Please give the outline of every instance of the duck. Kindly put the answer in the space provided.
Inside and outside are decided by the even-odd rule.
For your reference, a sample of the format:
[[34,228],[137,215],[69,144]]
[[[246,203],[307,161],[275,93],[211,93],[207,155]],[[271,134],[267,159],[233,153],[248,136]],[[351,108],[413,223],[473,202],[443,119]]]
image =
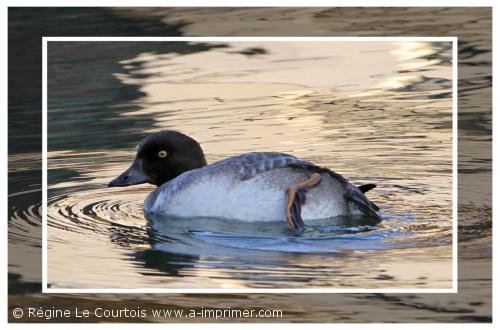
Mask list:
[[108,187],[122,187],[147,183],[158,187],[148,194],[144,201],[144,213],[183,218],[210,217],[256,222],[261,221],[286,221],[287,227],[295,234],[301,234],[309,220],[324,219],[342,216],[367,218],[371,223],[379,223],[381,219],[378,206],[369,200],[365,193],[376,187],[375,183],[357,186],[341,175],[328,168],[316,165],[306,160],[281,152],[249,152],[227,158],[208,164],[201,146],[195,139],[175,130],[163,130],[147,136],[139,145],[134,159],[128,169],[108,183]]

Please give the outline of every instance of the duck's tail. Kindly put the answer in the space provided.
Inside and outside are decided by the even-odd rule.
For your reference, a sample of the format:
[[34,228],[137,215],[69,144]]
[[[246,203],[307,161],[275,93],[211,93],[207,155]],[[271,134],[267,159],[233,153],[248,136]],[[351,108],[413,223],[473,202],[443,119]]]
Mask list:
[[352,207],[356,208],[363,214],[377,221],[381,221],[381,216],[376,212],[379,211],[379,207],[368,199],[365,195],[366,192],[376,187],[376,184],[367,184],[356,187],[359,189],[351,189],[346,192],[344,196],[351,202]]
[[358,190],[359,189],[364,193],[365,193],[377,187],[376,186],[375,184],[366,184],[364,185],[358,186]]

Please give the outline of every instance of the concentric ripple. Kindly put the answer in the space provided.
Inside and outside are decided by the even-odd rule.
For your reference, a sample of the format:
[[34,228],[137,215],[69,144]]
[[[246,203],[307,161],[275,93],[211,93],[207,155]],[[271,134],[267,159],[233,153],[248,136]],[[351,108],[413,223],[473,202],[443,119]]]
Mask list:
[[95,188],[91,190],[74,192],[70,194],[57,195],[49,199],[47,204],[48,214],[48,225],[51,227],[84,235],[109,235],[111,232],[122,240],[133,242],[139,239],[143,241],[147,238],[146,231],[146,226],[142,210],[142,200],[133,191],[113,192],[113,199],[110,199],[109,190],[104,188]]
[[[154,248],[173,254],[195,255],[204,253],[209,246],[221,246],[238,250],[237,254],[245,250],[292,253],[338,253],[342,251],[391,250],[448,244],[451,240],[451,227],[447,226],[442,227],[423,222],[418,222],[412,215],[392,213],[387,207],[383,212],[383,222],[378,225],[365,225],[358,220],[345,217],[311,221],[301,236],[293,236],[286,227],[285,222],[259,222],[251,223],[234,220],[210,218],[194,218],[190,219],[172,218],[151,215],[144,217],[142,200],[149,190],[129,188],[118,192],[114,189],[110,200],[110,189],[101,187],[54,196],[48,200],[48,218],[50,227],[86,235],[112,235],[123,244],[142,244],[155,242]],[[186,244],[176,244],[182,240]]]

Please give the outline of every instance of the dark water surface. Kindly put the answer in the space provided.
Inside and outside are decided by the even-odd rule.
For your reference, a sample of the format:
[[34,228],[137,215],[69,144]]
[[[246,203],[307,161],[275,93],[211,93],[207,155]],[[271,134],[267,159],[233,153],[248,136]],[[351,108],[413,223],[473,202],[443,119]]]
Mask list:
[[[49,228],[48,280],[52,288],[274,288],[278,287],[297,288],[319,287],[338,288],[448,288],[451,284],[451,47],[449,43],[406,42],[313,44],[236,43],[67,43],[52,44],[49,48]],[[149,133],[165,128],[181,130],[200,141],[210,163],[238,153],[256,150],[288,152],[336,170],[357,184],[372,182],[379,186],[368,196],[381,207],[383,222],[378,226],[350,226],[337,219],[312,223],[312,227],[303,237],[291,237],[282,223],[246,224],[218,219],[144,219],[141,202],[153,186],[110,189],[104,185],[128,166],[138,142]],[[489,147],[490,111],[488,97],[492,78],[482,72],[490,65],[490,43],[471,31],[459,45],[460,73],[460,186],[469,188],[468,200],[460,199],[460,251],[463,263],[460,274],[465,281],[460,292],[470,292],[467,301],[449,305],[445,298],[432,297],[371,295],[342,296],[342,305],[358,310],[356,318],[338,305],[333,312],[321,295],[304,298],[312,309],[301,314],[303,301],[292,302],[289,295],[273,296],[272,301],[300,319],[382,321],[384,305],[410,312],[411,320],[480,320],[487,312],[488,283],[480,272],[489,270],[489,240],[491,221],[488,196],[490,159],[484,156]],[[15,133],[16,153],[9,155],[10,244],[24,249],[10,249],[10,270],[14,279],[21,273],[24,282],[40,281],[40,210],[39,155],[25,140],[39,135],[38,125],[25,121],[37,103],[17,103],[10,107],[10,129]],[[217,34],[216,23],[207,14],[203,20],[190,18],[190,10],[180,9],[173,12],[122,9],[101,12],[134,26],[142,21],[155,36],[159,20],[191,36],[207,30]],[[321,35],[336,29],[363,31],[362,35],[377,35],[373,13],[345,21],[333,19],[339,12],[311,8],[300,11],[301,17],[310,17]],[[219,16],[244,30],[232,34],[261,34],[268,22],[245,28],[245,24],[260,15],[258,10],[239,11],[220,9]],[[447,16],[452,26],[468,21],[476,30],[487,28],[488,15],[480,12],[474,18],[465,10]],[[177,294],[176,305],[195,306],[200,298]],[[293,21],[297,11],[265,11],[270,20],[289,16]],[[437,27],[431,23],[405,26],[405,34]],[[227,296],[216,301],[237,305],[239,297]],[[253,299],[263,302],[271,298],[252,294]],[[139,298],[161,302],[161,295]],[[300,29],[299,19],[289,28]]]

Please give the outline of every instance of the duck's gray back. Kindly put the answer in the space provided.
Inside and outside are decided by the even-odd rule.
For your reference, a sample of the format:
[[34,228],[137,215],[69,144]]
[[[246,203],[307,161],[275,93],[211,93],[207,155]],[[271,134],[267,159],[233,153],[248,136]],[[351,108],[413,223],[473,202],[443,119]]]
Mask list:
[[247,180],[252,178],[261,173],[275,169],[294,166],[307,168],[316,166],[311,163],[288,154],[276,152],[251,152],[228,158],[215,163],[209,166],[213,166],[213,171],[229,171],[241,180]]

